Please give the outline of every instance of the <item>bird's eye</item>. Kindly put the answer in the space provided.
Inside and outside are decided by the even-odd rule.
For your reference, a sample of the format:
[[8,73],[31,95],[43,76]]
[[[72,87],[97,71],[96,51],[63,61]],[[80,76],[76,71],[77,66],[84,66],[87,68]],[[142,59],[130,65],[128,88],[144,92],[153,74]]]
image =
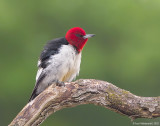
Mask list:
[[80,34],[76,34],[77,37],[82,37],[84,36]]

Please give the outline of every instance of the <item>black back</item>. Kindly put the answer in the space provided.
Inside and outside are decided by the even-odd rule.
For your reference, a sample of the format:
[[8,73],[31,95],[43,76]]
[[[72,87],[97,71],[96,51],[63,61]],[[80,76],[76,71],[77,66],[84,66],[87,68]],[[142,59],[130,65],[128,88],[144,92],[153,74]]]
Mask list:
[[54,39],[50,41],[45,45],[44,49],[41,53],[40,58],[41,63],[39,67],[45,68],[47,66],[47,62],[50,56],[53,55],[57,54],[59,50],[59,48],[63,45],[68,45],[69,44],[67,40],[66,41],[65,37],[60,38]]

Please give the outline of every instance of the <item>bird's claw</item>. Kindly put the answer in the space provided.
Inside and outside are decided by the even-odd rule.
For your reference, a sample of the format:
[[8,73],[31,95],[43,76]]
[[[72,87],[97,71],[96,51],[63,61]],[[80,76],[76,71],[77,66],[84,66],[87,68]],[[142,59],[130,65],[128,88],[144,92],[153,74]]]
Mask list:
[[56,84],[56,86],[61,86],[59,87],[64,86],[65,86],[65,83],[61,81],[57,81]]

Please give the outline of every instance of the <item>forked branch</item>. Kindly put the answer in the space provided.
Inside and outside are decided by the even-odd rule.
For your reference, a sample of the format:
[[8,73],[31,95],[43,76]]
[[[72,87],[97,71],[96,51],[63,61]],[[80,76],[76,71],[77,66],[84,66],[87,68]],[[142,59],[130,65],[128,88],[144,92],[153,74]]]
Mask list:
[[143,97],[137,96],[131,93],[130,92],[119,88],[110,83],[103,81],[91,79],[86,79],[82,80],[83,79],[79,80],[75,81],[77,82],[65,83],[66,87],[60,87],[53,85],[49,87],[38,96],[34,100],[27,104],[15,118],[11,123],[9,126],[35,126],[39,125],[50,115],[57,111],[67,107],[72,107],[83,104],[90,104],[99,105],[114,111],[121,114],[125,115],[131,118],[131,119],[142,118],[153,118],[160,117],[160,97]]

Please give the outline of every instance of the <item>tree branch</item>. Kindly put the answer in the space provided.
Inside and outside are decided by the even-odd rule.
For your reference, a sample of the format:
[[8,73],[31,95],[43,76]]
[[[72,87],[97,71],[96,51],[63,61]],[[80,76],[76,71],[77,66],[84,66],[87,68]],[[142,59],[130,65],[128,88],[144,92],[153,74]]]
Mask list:
[[141,118],[153,118],[160,117],[160,97],[143,97],[137,96],[131,93],[130,92],[119,88],[110,83],[103,81],[91,79],[85,79],[83,80],[77,80],[76,82],[66,83],[66,87],[60,87],[53,85],[49,87],[38,96],[34,100],[27,104],[15,118],[11,123],[9,126],[36,126],[43,122],[48,116],[57,111],[67,107],[72,107],[83,104],[90,104],[99,105],[114,111],[121,114],[126,115],[132,119]]

